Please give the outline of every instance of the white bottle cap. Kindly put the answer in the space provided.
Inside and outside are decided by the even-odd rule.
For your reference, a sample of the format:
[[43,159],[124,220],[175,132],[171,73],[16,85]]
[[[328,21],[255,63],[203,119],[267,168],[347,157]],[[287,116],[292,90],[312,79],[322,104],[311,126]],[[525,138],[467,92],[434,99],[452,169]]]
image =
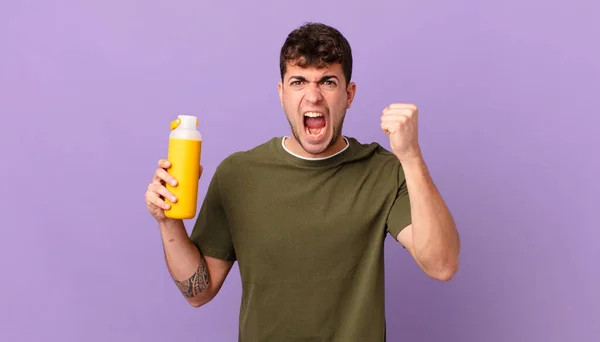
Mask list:
[[197,125],[197,120],[196,116],[186,115],[177,115],[180,120],[180,126],[183,128],[190,128],[195,129]]

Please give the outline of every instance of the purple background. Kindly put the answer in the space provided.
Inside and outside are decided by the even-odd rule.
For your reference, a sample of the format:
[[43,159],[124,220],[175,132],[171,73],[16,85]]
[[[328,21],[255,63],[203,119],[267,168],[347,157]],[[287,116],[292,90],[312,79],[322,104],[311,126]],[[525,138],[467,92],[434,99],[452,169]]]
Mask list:
[[166,272],[158,231],[144,204],[144,192],[159,159],[166,156],[169,123],[179,113],[197,114],[205,141],[203,156],[205,174],[200,185],[201,198],[217,164],[232,152],[250,148],[276,135],[288,134],[288,127],[277,98],[278,50],[289,31],[306,21],[322,21],[341,29],[354,48],[357,99],[347,118],[345,133],[364,141],[376,141],[389,146],[379,127],[380,111],[392,102],[411,102],[420,105],[420,139],[431,172],[459,224],[463,248],[461,269],[452,282],[441,283],[428,279],[391,239],[386,246],[389,341],[599,341],[600,228],[593,214],[599,202],[600,6],[597,1],[357,1],[251,2],[167,1],[1,1],[0,6],[0,100],[3,191],[0,248],[0,341],[236,341],[240,284],[236,266],[216,299],[198,310],[186,304]]

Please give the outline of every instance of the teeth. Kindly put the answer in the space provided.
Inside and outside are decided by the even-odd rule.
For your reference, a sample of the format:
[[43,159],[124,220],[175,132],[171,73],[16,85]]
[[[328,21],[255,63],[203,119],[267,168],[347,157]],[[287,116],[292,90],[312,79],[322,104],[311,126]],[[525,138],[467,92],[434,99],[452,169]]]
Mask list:
[[304,116],[311,117],[322,117],[323,115],[322,113],[316,112],[308,112],[304,114]]

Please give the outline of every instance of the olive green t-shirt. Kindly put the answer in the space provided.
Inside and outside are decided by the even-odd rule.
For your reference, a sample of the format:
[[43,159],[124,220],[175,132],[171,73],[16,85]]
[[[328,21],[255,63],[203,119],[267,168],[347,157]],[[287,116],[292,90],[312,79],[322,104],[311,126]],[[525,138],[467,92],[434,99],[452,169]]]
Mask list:
[[238,262],[242,284],[242,296],[239,319],[239,342],[271,341],[276,342],[312,341],[343,342],[374,342],[385,341],[384,239],[388,233],[395,238],[400,231],[411,223],[410,204],[403,171],[397,157],[376,143],[363,144],[348,136],[348,148],[329,158],[310,160],[299,158],[284,149],[282,138],[275,138],[248,151],[233,153],[218,166],[212,179],[191,236],[192,240],[204,255]]

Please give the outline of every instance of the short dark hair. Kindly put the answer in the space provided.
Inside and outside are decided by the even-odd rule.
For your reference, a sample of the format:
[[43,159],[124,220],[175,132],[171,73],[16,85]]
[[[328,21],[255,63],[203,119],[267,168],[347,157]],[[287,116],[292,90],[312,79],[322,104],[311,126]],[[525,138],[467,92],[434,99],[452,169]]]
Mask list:
[[330,26],[320,23],[311,23],[309,22],[295,29],[289,34],[282,47],[280,53],[280,70],[282,81],[286,70],[287,62],[291,62],[303,68],[308,67],[315,67],[319,68],[327,66],[334,63],[340,63],[347,83],[349,83],[352,75],[352,54],[350,45],[346,38],[336,29]]

